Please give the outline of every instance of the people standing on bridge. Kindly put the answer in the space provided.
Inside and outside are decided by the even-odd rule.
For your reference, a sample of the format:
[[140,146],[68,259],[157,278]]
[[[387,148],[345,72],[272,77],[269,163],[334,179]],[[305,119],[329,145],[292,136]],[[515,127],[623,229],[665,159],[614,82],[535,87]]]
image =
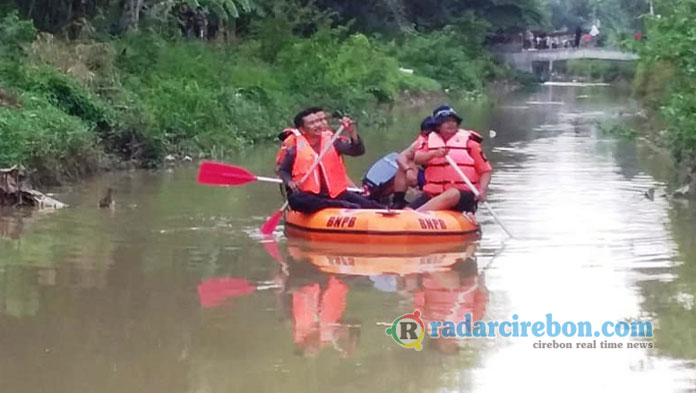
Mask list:
[[574,48],[578,48],[580,44],[580,41],[582,33],[582,28],[579,26],[577,26],[575,31]]
[[597,45],[598,37],[600,34],[600,32],[598,26],[595,24],[593,24],[591,28],[589,33],[591,37],[591,40],[594,46],[596,46]]
[[525,35],[525,39],[523,48],[526,49],[531,49],[534,45],[534,35],[530,30],[526,30]]

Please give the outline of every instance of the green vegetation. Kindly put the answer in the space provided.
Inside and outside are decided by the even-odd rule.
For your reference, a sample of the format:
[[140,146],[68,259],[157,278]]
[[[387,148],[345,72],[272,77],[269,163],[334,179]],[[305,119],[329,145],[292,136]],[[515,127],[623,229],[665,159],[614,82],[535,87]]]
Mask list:
[[511,78],[513,74],[495,62],[483,45],[493,26],[514,29],[530,23],[542,23],[544,15],[537,0],[514,2],[485,1],[465,7],[454,7],[447,1],[436,1],[424,11],[418,1],[376,1],[350,6],[338,1],[201,0],[190,7],[202,6],[218,30],[208,41],[182,36],[181,18],[171,2],[134,0],[120,1],[98,0],[58,3],[46,0],[18,1],[0,0],[0,152],[0,167],[20,164],[34,171],[43,182],[73,178],[123,161],[139,165],[157,165],[167,154],[220,157],[230,150],[271,138],[288,123],[293,113],[305,106],[317,104],[345,111],[370,122],[379,119],[378,104],[395,102],[403,94],[446,91],[459,97],[479,98],[489,81]]
[[647,40],[633,45],[641,56],[636,82],[637,92],[646,98],[646,103],[660,115],[660,121],[666,124],[668,132],[666,142],[677,160],[689,169],[692,175],[692,182],[696,183],[696,58],[693,51],[696,40],[696,26],[692,22],[696,14],[696,0],[656,1],[656,17],[647,17]]
[[634,124],[628,124],[621,122],[602,122],[597,124],[599,130],[604,133],[608,135],[612,135],[617,137],[629,139],[633,139],[638,136],[638,132]]

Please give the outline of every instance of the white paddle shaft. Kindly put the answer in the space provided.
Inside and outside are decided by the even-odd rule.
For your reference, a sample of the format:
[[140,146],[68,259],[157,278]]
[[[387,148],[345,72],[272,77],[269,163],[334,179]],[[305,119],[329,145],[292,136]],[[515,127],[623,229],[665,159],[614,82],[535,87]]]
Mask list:
[[[468,178],[457,164],[449,155],[445,155],[445,158],[448,162],[464,181],[470,189],[474,195],[478,198],[480,192],[474,186]],[[512,238],[514,237],[511,233],[506,227],[500,220],[496,214],[487,202],[488,201],[484,201],[483,203],[495,220],[501,227],[505,231],[508,236]]]

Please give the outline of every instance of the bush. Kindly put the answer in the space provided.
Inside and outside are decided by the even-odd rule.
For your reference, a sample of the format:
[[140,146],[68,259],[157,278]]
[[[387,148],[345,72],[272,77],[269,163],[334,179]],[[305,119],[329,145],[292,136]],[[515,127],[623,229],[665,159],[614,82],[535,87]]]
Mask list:
[[95,167],[96,157],[91,130],[79,118],[68,115],[41,95],[26,93],[21,96],[22,109],[0,107],[0,167],[18,164],[40,171],[45,178],[59,178],[61,174],[76,176],[88,172]]
[[287,77],[288,88],[301,94],[314,96],[328,106],[345,106],[348,110],[356,111],[374,102],[389,102],[395,98],[401,76],[396,61],[388,56],[375,42],[361,34],[347,35],[345,29],[334,29],[324,28],[308,39],[297,42],[281,51],[278,57],[278,65]]
[[7,59],[16,59],[22,55],[23,46],[27,44],[33,40],[37,32],[31,21],[20,20],[16,11],[6,15],[0,22],[0,36],[2,39],[0,42],[0,58]]
[[113,122],[114,114],[110,107],[98,97],[82,86],[75,80],[50,68],[43,66],[26,68],[23,80],[16,85],[25,90],[44,95],[52,104],[61,109],[67,114],[78,117],[93,127],[105,131],[111,128]]
[[647,19],[648,33],[649,38],[637,46],[641,57],[641,80],[639,92],[649,93],[653,90],[661,92],[659,100],[652,105],[660,107],[660,112],[668,123],[668,141],[676,159],[690,167],[696,180],[696,93],[696,58],[693,53],[693,44],[696,40],[696,27],[692,22],[696,14],[696,0],[676,0],[661,8],[661,16]]
[[479,54],[474,56],[469,53],[469,48],[472,44],[462,39],[459,33],[453,28],[446,29],[425,34],[419,33],[411,33],[401,40],[391,44],[391,52],[399,61],[402,67],[414,69],[416,73],[438,81],[445,88],[456,92],[479,91],[483,90],[486,81],[491,79],[496,70],[492,60]]
[[150,120],[142,134],[145,140],[161,145],[160,153],[169,152],[188,154],[199,152],[211,152],[215,146],[220,145],[225,148],[238,147],[274,135],[279,127],[283,126],[281,119],[287,118],[292,102],[287,89],[269,66],[252,59],[242,59],[231,49],[212,47],[199,42],[182,42],[167,43],[156,37],[145,35],[142,40],[133,35],[121,44],[124,48],[116,62],[123,71],[123,84]]

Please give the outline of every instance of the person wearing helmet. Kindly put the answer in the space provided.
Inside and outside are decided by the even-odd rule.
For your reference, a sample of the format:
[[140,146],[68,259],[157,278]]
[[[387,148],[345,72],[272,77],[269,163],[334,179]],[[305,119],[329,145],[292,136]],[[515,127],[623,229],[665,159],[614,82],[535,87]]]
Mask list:
[[[475,212],[479,201],[486,201],[488,186],[491,178],[492,168],[482,151],[481,146],[482,137],[474,131],[461,129],[460,125],[463,119],[456,113],[452,107],[444,105],[437,108],[433,111],[433,118],[436,126],[434,132],[429,133],[424,142],[416,152],[414,158],[416,164],[425,166],[425,184],[423,188],[423,194],[408,206],[419,211],[444,210],[451,210]],[[469,179],[479,193],[477,198],[466,183],[444,157],[448,155],[452,158],[459,168]]]

